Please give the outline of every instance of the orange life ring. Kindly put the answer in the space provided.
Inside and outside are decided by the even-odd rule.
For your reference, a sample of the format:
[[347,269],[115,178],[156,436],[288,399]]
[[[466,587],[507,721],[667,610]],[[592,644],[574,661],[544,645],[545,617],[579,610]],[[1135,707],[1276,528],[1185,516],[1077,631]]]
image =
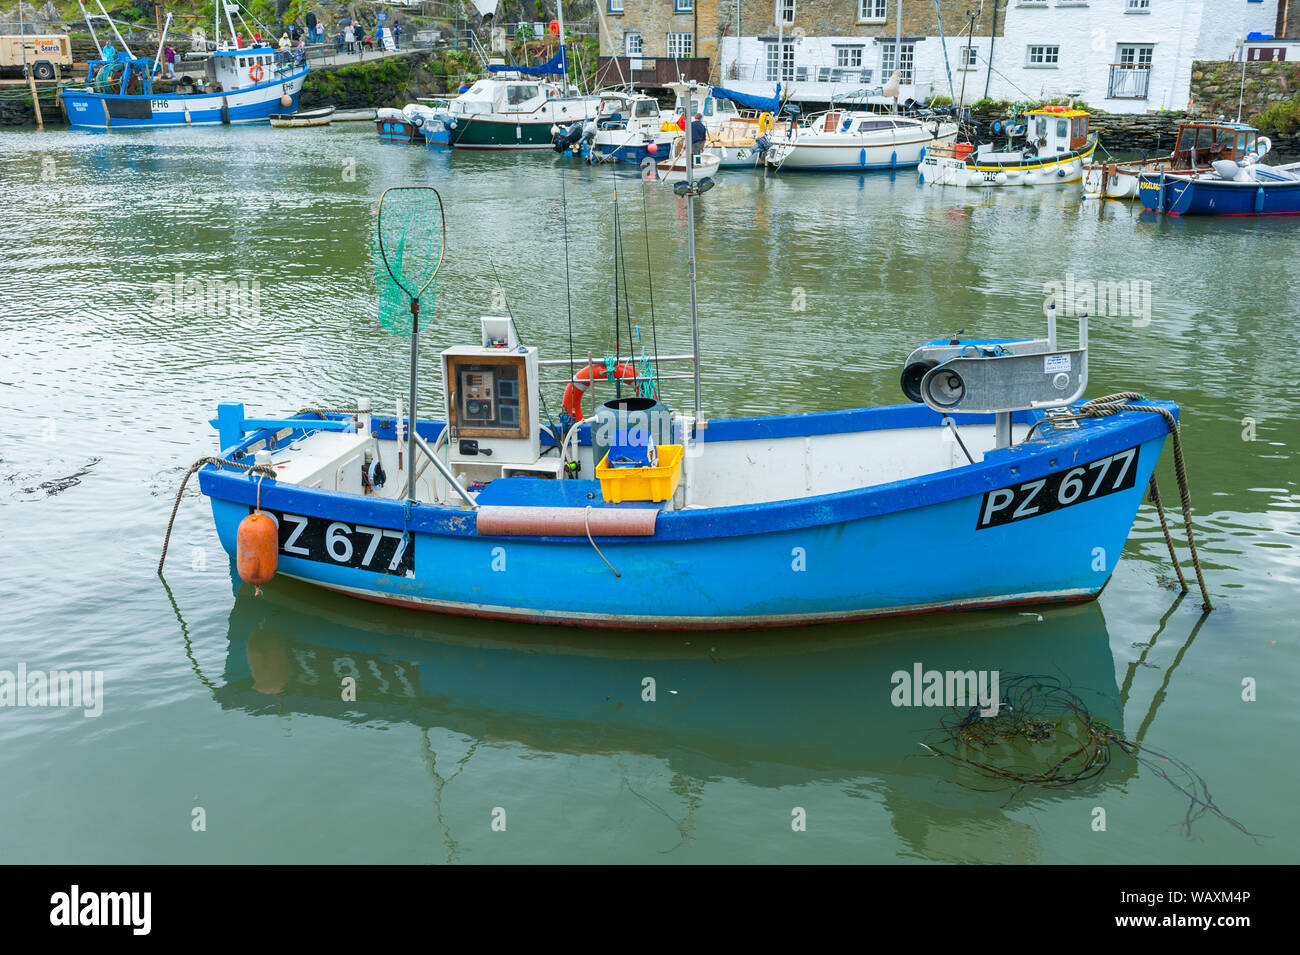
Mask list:
[[1042,107],[1042,112],[1058,113],[1069,111],[1069,107],[1061,105],[1050,105]]
[[[581,402],[591,380],[606,380],[610,377],[607,365],[603,362],[597,361],[585,366],[575,373],[571,382],[566,385],[562,405],[564,412],[576,421],[583,420]],[[637,378],[637,372],[634,366],[625,362],[619,362],[616,366],[613,378],[625,380]]]
[[559,24],[558,20],[551,20],[548,26],[548,30],[549,34],[559,36]]
[[261,81],[265,75],[263,67],[260,63],[253,63],[249,68],[249,77],[256,83]]

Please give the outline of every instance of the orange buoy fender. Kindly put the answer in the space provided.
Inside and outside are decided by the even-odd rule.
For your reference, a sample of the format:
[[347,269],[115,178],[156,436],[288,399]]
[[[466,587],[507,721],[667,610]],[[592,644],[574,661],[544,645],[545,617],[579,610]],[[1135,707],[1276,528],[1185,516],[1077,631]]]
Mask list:
[[258,586],[269,582],[276,574],[278,559],[278,529],[275,521],[267,514],[259,512],[248,515],[241,521],[237,531],[236,563],[239,576],[244,582]]

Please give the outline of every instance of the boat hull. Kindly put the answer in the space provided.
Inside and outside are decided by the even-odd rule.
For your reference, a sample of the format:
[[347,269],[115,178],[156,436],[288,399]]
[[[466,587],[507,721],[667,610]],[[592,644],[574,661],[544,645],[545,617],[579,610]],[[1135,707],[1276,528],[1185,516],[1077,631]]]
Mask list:
[[884,144],[871,144],[863,137],[845,135],[842,142],[824,143],[817,140],[841,137],[809,137],[809,141],[797,141],[787,144],[775,140],[767,158],[768,165],[778,166],[782,170],[827,171],[867,171],[917,167],[922,161],[929,146],[936,142],[954,141],[958,133],[954,132],[939,137],[927,136]]
[[[81,90],[65,90],[62,95],[65,110],[71,127],[93,129],[158,128],[193,126],[215,126],[267,122],[272,114],[296,112],[306,68],[281,79],[236,91],[181,96],[173,94],[147,96],[98,93]],[[285,95],[292,101],[288,107],[281,102]]]
[[[463,509],[422,504],[407,521],[402,503],[265,482],[260,503],[282,526],[279,573],[339,592],[377,602],[474,617],[621,629],[726,629],[776,627],[962,609],[1087,600],[1101,592],[1119,558],[1168,431],[1160,415],[1132,413],[1082,422],[1079,429],[990,454],[981,463],[929,476],[805,499],[744,506],[661,511],[652,538],[597,537],[600,555],[585,537],[497,537],[478,534],[474,514]],[[710,422],[703,454],[709,441],[747,440],[855,425],[909,427],[938,417],[922,406],[897,406],[852,412]],[[258,483],[241,473],[208,467],[199,473],[223,547],[234,555],[237,527],[255,504]],[[344,538],[357,533],[357,552],[376,529],[410,534],[410,565],[404,573],[368,570],[339,563]],[[333,555],[301,556],[286,545],[288,527],[313,520],[323,540],[327,523],[335,539]],[[1062,481],[1071,504],[1047,511],[1026,500],[1012,512],[1003,491]],[[1079,500],[1078,477],[1098,475],[1098,461],[1124,459],[1122,485]],[[991,503],[1009,519],[989,524]],[[1121,478],[1119,465],[1099,472]]]
[[1172,215],[1251,216],[1300,215],[1300,181],[1274,182],[1240,182],[1202,178],[1182,179],[1143,174],[1139,181],[1139,197],[1145,209]]
[[981,163],[977,157],[959,159],[929,155],[920,163],[923,182],[934,185],[946,185],[976,188],[1007,186],[1034,186],[1057,185],[1080,182],[1084,168],[1095,152],[1096,144],[1095,138],[1085,149],[1061,156],[1013,163]]

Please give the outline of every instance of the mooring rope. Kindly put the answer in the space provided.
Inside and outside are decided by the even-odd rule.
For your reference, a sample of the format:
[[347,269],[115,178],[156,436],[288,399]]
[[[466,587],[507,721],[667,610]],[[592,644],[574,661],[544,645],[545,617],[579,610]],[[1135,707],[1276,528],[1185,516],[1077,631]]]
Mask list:
[[590,530],[589,521],[589,517],[591,510],[591,506],[587,505],[584,511],[584,524],[589,542],[598,555],[606,565],[614,574],[617,578],[621,578],[621,575],[605,557],[596,544]]
[[227,467],[256,473],[264,477],[269,476],[274,480],[276,476],[274,469],[270,465],[242,464],[214,456],[206,456],[197,460],[187,471],[182,480],[175,499],[165,534],[164,543],[157,570],[158,576],[162,575],[163,567],[168,550],[170,537],[184,490],[190,477],[204,465],[211,464],[219,468]]
[[[1191,501],[1182,446],[1180,424],[1168,408],[1129,403],[1135,400],[1146,400],[1144,395],[1133,392],[1122,392],[1090,400],[1079,406],[1077,414],[1043,419],[1032,426],[1025,439],[1027,441],[1039,424],[1111,416],[1127,411],[1135,411],[1161,414],[1166,421],[1173,441],[1175,474],[1177,479],[1186,534],[1202,598],[1202,611],[1207,612],[1214,610],[1205,581],[1196,544],[1191,513]],[[1157,509],[1166,541],[1184,593],[1189,589],[1175,555],[1172,538],[1160,499],[1153,471],[1150,484],[1151,498]]]
[[365,413],[357,409],[334,409],[306,408],[298,411],[297,415],[310,414],[316,414],[322,417],[329,415],[359,415]]

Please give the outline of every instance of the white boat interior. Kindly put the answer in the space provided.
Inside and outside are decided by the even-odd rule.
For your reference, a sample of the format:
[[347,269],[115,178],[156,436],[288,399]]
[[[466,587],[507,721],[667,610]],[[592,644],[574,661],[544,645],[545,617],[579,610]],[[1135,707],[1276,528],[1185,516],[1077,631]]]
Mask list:
[[[555,442],[541,414],[538,350],[516,344],[510,319],[484,318],[482,346],[455,346],[442,352],[444,418],[453,425],[416,452],[416,500],[466,508],[489,486],[509,478],[591,482],[594,506],[602,506],[593,445],[579,443],[581,424],[597,429],[600,419],[590,417]],[[672,442],[683,446],[681,481],[661,507],[668,509],[726,507],[795,499],[860,489],[963,467],[980,460],[997,445],[994,423],[987,422],[941,426],[880,428],[834,433],[692,441],[692,418],[668,410]],[[269,452],[261,441],[247,449],[276,469],[278,481],[340,493],[400,500],[406,499],[406,439],[393,426],[395,416],[373,413],[364,398],[348,431],[313,431],[288,442],[292,429],[282,429]],[[1011,428],[1012,442],[1024,440],[1029,425],[1017,422]],[[454,477],[467,499],[444,474]],[[429,459],[436,454],[441,468]]]

